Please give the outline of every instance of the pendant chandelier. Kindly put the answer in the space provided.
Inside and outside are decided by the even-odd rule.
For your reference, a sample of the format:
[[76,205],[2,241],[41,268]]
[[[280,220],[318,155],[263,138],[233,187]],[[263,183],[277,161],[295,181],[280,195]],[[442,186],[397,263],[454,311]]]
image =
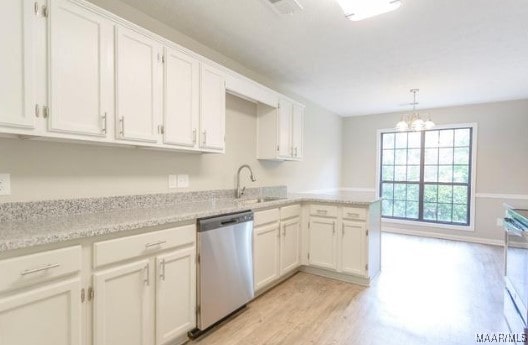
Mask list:
[[428,118],[425,122],[420,115],[416,110],[416,105],[420,104],[416,100],[417,93],[419,92],[419,89],[411,89],[410,92],[413,93],[413,101],[411,104],[413,107],[411,114],[403,115],[400,121],[397,123],[396,128],[399,131],[410,131],[408,130],[416,131],[420,131],[432,129],[436,124]]

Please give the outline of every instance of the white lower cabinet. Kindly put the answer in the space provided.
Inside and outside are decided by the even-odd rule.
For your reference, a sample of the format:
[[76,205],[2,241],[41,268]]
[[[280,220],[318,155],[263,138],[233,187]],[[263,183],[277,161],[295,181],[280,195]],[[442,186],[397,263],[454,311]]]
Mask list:
[[94,300],[94,344],[101,345],[125,344],[130,345],[145,345],[152,344],[152,317],[151,313],[153,286],[150,275],[152,268],[149,260],[145,259],[131,264],[126,264],[94,274],[94,289],[96,298]]
[[281,223],[280,267],[280,274],[283,275],[297,268],[300,264],[300,227],[301,225],[299,216],[282,222]]
[[278,222],[265,226],[254,228],[254,289],[259,290],[279,278],[280,274],[279,264],[280,256],[280,226]]
[[337,245],[336,220],[316,217],[311,217],[309,224],[309,263],[310,265],[333,270],[337,270],[337,257],[336,253]]
[[261,211],[255,213],[254,243],[254,289],[257,291],[269,286],[280,278],[292,272],[300,266],[300,235],[301,237],[300,205],[291,205],[276,209]]
[[340,247],[341,257],[341,271],[347,273],[363,276],[366,276],[366,254],[365,250],[366,242],[366,226],[364,222],[350,221],[343,220],[342,225],[341,248]]
[[196,270],[196,252],[194,247],[180,250],[167,254],[161,255],[156,258],[156,265],[157,269],[156,276],[156,345],[160,345],[167,344],[177,338],[185,335],[188,331],[195,327],[196,321],[195,305],[196,295],[196,280],[194,279]]
[[93,274],[94,288],[94,310],[93,317],[95,345],[114,345],[118,344],[135,345],[159,345],[180,343],[186,340],[186,333],[195,327],[196,285],[196,249],[195,244],[196,228],[194,224],[94,243],[94,267],[104,267]]
[[81,286],[79,278],[63,280],[49,285],[36,288],[4,298],[0,298],[0,344],[5,345],[81,345],[81,303],[80,294]]

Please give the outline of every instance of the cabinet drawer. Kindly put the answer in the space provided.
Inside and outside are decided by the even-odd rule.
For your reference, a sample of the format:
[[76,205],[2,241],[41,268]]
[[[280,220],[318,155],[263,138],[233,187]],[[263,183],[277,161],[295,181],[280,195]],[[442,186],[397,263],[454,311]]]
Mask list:
[[254,227],[270,223],[279,221],[280,217],[279,209],[269,209],[271,210],[259,211],[254,213]]
[[66,248],[48,251],[4,260],[0,262],[0,270],[1,274],[0,285],[0,292],[36,284],[65,275],[78,272],[81,268],[81,246],[74,246]]
[[94,268],[112,263],[150,254],[173,247],[194,244],[196,239],[196,226],[193,224],[191,225],[174,228],[122,238],[98,242],[94,244]]
[[367,214],[367,210],[368,209],[364,208],[343,207],[343,218],[345,219],[349,219],[366,220]]
[[286,206],[281,208],[280,211],[280,216],[281,220],[282,220],[295,217],[299,217],[301,214],[301,206],[299,205],[289,205],[291,206]]
[[323,205],[311,205],[310,208],[310,215],[322,217],[328,217],[337,218],[337,206]]

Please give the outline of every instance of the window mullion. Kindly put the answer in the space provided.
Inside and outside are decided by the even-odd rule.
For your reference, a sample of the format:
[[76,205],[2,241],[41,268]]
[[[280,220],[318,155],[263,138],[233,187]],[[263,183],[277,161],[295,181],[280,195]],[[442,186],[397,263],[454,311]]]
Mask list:
[[425,167],[424,169],[425,163],[425,131],[422,131],[421,136],[421,140],[420,163],[420,168],[419,191],[419,198],[418,213],[419,211],[418,218],[419,220],[423,220],[424,206],[424,175]]

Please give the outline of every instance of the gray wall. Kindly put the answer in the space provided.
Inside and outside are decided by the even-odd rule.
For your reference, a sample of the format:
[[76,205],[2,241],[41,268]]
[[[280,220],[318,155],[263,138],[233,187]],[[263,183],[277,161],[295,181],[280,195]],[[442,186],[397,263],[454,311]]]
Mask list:
[[[476,123],[478,127],[476,193],[481,194],[505,194],[528,195],[528,111],[528,100],[515,101],[424,110],[437,124]],[[343,158],[342,187],[376,189],[376,138],[378,129],[389,129],[394,127],[401,117],[401,113],[392,113],[359,117],[345,118],[343,126]],[[467,236],[479,239],[499,240],[503,237],[500,228],[496,226],[496,218],[503,216],[502,204],[506,202],[520,206],[528,206],[528,200],[503,198],[496,195],[476,197],[475,232],[447,230],[429,227],[422,227],[384,223],[387,228],[404,229],[410,231],[426,231],[431,234],[438,234],[452,236]]]

